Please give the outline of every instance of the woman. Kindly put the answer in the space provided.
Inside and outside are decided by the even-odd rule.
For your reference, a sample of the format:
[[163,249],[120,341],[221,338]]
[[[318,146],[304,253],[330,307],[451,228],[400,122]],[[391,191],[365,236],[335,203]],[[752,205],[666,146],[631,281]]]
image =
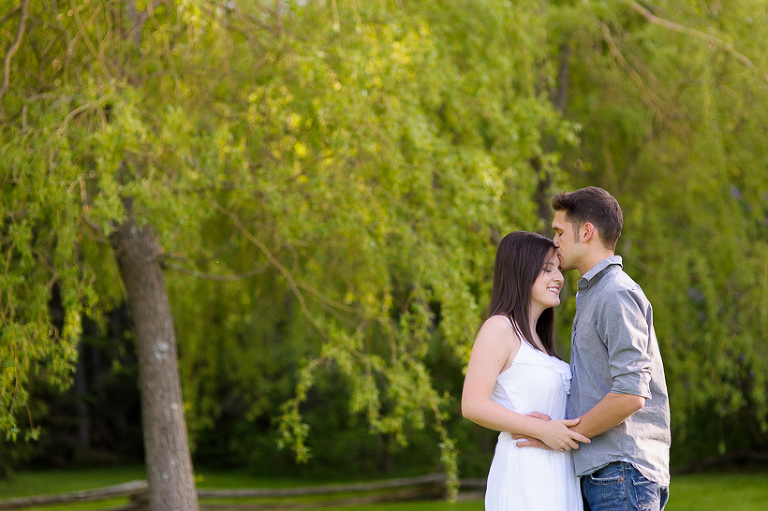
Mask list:
[[[570,386],[571,373],[568,365],[555,354],[553,339],[554,307],[560,304],[559,294],[564,281],[553,241],[534,233],[512,232],[503,238],[497,250],[489,316],[478,332],[467,368],[462,398],[462,412],[465,418],[500,433],[488,477],[485,500],[485,511],[535,510],[540,511],[582,511],[582,499],[570,452],[590,439],[568,428],[577,424],[579,419],[565,420],[566,399]],[[517,447],[512,435],[539,439],[552,450]]]

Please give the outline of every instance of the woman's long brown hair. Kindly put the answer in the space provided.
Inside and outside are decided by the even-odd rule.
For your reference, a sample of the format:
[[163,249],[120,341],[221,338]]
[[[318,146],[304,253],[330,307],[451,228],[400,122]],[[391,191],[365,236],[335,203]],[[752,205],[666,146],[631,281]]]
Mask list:
[[[543,267],[548,255],[556,250],[553,241],[534,232],[516,231],[506,235],[499,244],[496,255],[492,294],[488,317],[499,315],[507,316],[519,328],[520,332],[533,347],[538,349],[532,338],[532,329],[530,323],[530,311],[532,296],[532,287]],[[535,329],[548,355],[559,357],[554,348],[553,334],[554,326],[554,308],[548,308],[539,316]]]

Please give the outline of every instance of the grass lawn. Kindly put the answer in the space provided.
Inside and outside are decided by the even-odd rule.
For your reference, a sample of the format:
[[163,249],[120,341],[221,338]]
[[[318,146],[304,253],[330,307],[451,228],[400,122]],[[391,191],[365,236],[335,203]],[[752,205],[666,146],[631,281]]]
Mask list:
[[768,509],[768,471],[760,472],[736,473],[714,473],[683,475],[673,477],[671,485],[670,498],[666,511],[722,510],[735,511],[758,511]]
[[[670,500],[664,511],[768,511],[768,471],[763,472],[695,474],[674,476],[672,480]],[[453,504],[442,502],[427,503],[421,502],[338,508],[323,508],[326,511],[484,511],[481,499]]]
[[[725,509],[729,511],[763,511],[768,509],[768,471],[743,473],[714,473],[673,476],[670,501],[666,511],[712,511]],[[29,495],[40,495],[98,488],[145,478],[142,467],[128,467],[71,471],[45,471],[16,474],[11,481],[0,481],[0,500]],[[255,478],[239,472],[224,473],[199,470],[197,474],[197,488],[254,488],[304,486],[310,484],[305,481]],[[455,502],[425,501],[345,507],[321,507],[327,511],[483,511],[482,499]],[[33,508],[37,511],[58,511],[95,510],[113,508],[127,502],[126,498],[87,504],[59,505]]]

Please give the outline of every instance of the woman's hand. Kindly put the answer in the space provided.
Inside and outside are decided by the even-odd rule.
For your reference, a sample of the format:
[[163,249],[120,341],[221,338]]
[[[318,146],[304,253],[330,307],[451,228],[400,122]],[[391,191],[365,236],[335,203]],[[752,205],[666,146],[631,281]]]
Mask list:
[[546,421],[542,421],[541,434],[537,437],[550,448],[562,452],[566,452],[579,447],[579,442],[587,443],[591,442],[587,437],[569,428],[579,424],[580,418],[573,419]]
[[564,452],[579,448],[579,442],[586,443],[590,443],[589,438],[569,429],[579,423],[580,419],[561,420],[551,421],[550,417],[544,414],[537,412],[527,414],[527,415],[541,420],[547,424],[542,427],[542,433],[536,438],[531,438],[519,435],[513,435],[513,439],[521,441],[516,444],[519,447],[534,447],[560,451]]

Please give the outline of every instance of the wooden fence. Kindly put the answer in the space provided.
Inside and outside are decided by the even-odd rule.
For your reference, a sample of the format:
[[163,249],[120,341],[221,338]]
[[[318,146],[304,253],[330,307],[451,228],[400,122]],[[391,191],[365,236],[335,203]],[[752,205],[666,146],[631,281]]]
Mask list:
[[[416,477],[373,482],[276,489],[198,489],[200,510],[296,510],[371,504],[376,503],[414,500],[443,499],[447,496],[446,477],[442,473]],[[21,510],[41,506],[90,502],[128,497],[129,502],[117,508],[111,508],[107,511],[146,511],[148,507],[148,487],[146,481],[133,481],[119,485],[93,490],[79,491],[60,494],[28,497],[0,500],[0,510]],[[485,485],[485,479],[465,479],[460,481],[459,500],[482,498]]]

